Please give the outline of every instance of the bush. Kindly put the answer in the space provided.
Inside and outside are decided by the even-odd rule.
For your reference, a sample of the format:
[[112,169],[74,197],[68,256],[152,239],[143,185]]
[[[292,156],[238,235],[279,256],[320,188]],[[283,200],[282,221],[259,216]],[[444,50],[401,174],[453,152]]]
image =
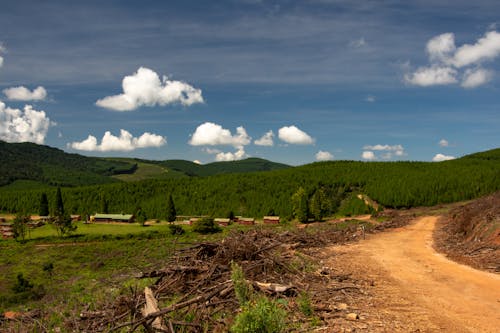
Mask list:
[[184,228],[182,226],[173,224],[170,224],[169,226],[168,224],[169,232],[172,235],[183,235],[185,232]]
[[286,312],[276,301],[271,300],[264,296],[260,296],[255,302],[251,302],[243,308],[243,311],[236,316],[234,324],[231,328],[230,332],[237,333],[259,332],[266,333],[276,333],[283,332],[286,327],[285,320],[286,316]]
[[203,218],[193,223],[193,231],[202,234],[207,234],[216,233],[221,231],[221,228],[217,225],[215,224],[214,219],[210,218]]
[[250,284],[246,280],[241,266],[236,263],[231,262],[231,268],[232,270],[231,275],[231,279],[233,283],[235,294],[240,306],[244,306],[248,303],[252,296],[252,288]]

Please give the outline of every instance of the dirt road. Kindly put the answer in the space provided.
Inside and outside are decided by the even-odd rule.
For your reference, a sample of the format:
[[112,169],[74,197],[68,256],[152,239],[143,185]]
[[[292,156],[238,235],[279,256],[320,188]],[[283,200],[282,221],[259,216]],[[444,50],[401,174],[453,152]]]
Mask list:
[[325,263],[351,274],[354,278],[370,282],[367,297],[362,301],[352,300],[351,307],[358,311],[361,317],[358,328],[373,332],[500,332],[500,275],[476,270],[449,260],[432,248],[432,234],[438,217],[422,217],[405,227],[370,236],[366,240],[352,245],[331,248],[332,254]]

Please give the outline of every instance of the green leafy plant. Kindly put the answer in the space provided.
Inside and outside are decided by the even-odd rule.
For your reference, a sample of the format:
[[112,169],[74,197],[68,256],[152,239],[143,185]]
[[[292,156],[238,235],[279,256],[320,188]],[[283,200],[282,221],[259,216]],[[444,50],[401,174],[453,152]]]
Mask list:
[[241,266],[234,262],[231,262],[231,268],[232,270],[231,275],[231,279],[233,283],[236,297],[240,305],[243,306],[247,304],[250,300],[252,296],[253,290],[250,284],[246,281],[243,270],[242,270]]
[[261,332],[262,333],[275,333],[284,332],[286,325],[286,311],[279,303],[264,296],[260,296],[254,301],[250,302],[245,306],[243,307],[243,311],[236,316],[234,323],[230,330],[231,332],[236,333]]
[[168,224],[169,232],[172,235],[183,235],[185,232],[184,228],[182,226],[174,224],[170,224],[169,226]]
[[207,234],[216,233],[221,231],[220,226],[216,225],[213,218],[203,218],[193,223],[193,231],[202,234]]

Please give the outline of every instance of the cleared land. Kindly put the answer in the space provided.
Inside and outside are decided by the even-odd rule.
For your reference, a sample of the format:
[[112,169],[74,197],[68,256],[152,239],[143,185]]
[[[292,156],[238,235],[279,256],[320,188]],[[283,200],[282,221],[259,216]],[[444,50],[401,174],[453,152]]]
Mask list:
[[365,328],[372,332],[433,332],[437,331],[448,332],[497,332],[500,325],[500,276],[492,273],[476,270],[449,260],[433,249],[433,233],[438,217],[432,216],[419,218],[409,225],[386,233],[371,236],[365,241],[345,246],[337,246],[327,249],[323,254],[328,265],[349,275],[353,278],[363,280],[374,286],[365,298],[359,298],[352,303],[357,307],[361,317],[358,328]]

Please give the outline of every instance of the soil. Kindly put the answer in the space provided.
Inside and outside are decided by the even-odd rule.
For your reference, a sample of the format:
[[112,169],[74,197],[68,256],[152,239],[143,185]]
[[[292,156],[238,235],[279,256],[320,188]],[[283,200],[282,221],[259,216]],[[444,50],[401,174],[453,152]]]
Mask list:
[[360,318],[354,322],[343,318],[334,320],[327,326],[316,329],[325,332],[350,332],[354,331],[381,332],[499,332],[500,322],[500,275],[477,270],[449,260],[433,248],[433,232],[439,217],[435,216],[427,216],[416,219],[407,226],[382,233],[371,235],[357,243],[326,248],[321,254],[323,264],[336,272],[341,272],[364,287],[364,297],[354,297],[346,293],[344,299],[336,299],[335,302],[345,302],[348,307],[347,312],[355,312]]

